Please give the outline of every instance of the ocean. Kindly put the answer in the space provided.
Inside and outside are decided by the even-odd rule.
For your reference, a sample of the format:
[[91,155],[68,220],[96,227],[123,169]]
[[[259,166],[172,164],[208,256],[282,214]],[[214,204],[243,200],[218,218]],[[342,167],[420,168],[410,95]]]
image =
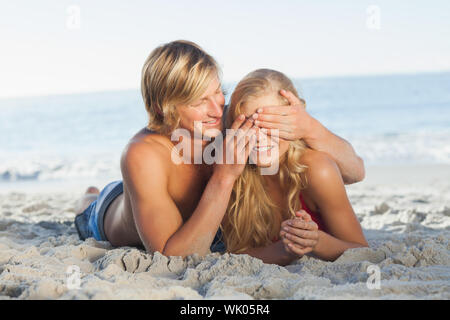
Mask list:
[[[146,125],[147,117],[139,90],[132,90],[35,97],[0,99],[0,184],[4,187],[19,181],[37,182],[50,181],[69,181],[73,179],[97,180],[120,179],[119,161],[122,150],[131,136]],[[426,74],[346,77],[307,79],[295,79],[294,83],[307,103],[307,110],[332,131],[350,142],[368,166],[450,164],[450,73],[430,73]],[[230,95],[235,84],[225,83],[225,87]]]

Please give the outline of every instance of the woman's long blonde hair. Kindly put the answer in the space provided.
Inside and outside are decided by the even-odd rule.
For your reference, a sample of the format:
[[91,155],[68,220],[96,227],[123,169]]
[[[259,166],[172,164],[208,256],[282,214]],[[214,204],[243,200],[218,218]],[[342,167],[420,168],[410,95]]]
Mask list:
[[184,40],[178,40],[160,46],[153,50],[146,60],[142,69],[141,84],[141,91],[147,112],[149,116],[148,128],[161,134],[171,134],[174,129],[178,127],[180,119],[176,108],[176,104],[182,104],[191,102],[199,98],[206,90],[212,79],[217,76],[220,81],[221,73],[220,69],[214,58],[208,54],[199,46],[192,42]]
[[[228,252],[237,253],[244,252],[247,248],[266,246],[279,234],[280,223],[284,220],[295,216],[295,212],[301,208],[299,197],[299,191],[307,185],[302,173],[308,168],[298,162],[306,147],[305,143],[301,140],[291,141],[288,150],[280,159],[278,176],[283,195],[287,195],[287,210],[276,206],[267,193],[267,189],[264,178],[255,165],[247,164],[243,172],[235,182],[228,207],[221,226],[225,244]],[[280,100],[280,105],[288,105],[288,101],[278,93],[283,89],[288,90],[298,97],[298,93],[291,81],[283,73],[268,69],[259,69],[250,73],[239,82],[232,94],[226,120],[226,127],[229,128],[234,120],[243,112],[243,105],[251,99],[269,94],[277,95]],[[281,219],[278,214],[281,210]],[[299,98],[305,104],[304,100]]]

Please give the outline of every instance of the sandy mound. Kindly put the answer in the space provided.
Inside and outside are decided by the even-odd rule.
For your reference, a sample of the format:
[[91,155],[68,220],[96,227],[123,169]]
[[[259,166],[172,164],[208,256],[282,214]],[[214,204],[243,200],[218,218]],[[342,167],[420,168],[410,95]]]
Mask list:
[[[158,253],[149,254],[134,248],[113,248],[106,242],[98,242],[91,238],[85,241],[78,239],[73,223],[75,201],[79,194],[57,193],[36,194],[20,193],[0,194],[0,299],[9,299],[240,299],[450,299],[450,257],[449,242],[450,220],[450,186],[446,184],[422,189],[367,186],[356,186],[349,188],[349,194],[371,248],[348,249],[336,262],[326,262],[305,256],[287,267],[266,264],[247,255],[220,254],[214,253],[203,258],[195,255],[182,259],[178,257],[166,257]],[[373,283],[373,268],[380,271],[380,287],[370,289],[368,283]]]

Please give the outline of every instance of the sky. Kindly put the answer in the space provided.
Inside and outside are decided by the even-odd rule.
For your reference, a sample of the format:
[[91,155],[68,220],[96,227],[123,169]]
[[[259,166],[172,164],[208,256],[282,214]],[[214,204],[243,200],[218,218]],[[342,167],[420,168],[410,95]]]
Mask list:
[[450,71],[450,0],[347,1],[289,1],[285,0],[211,1],[138,1],[68,0],[12,1],[0,0],[0,97],[31,96],[139,88],[141,69],[146,58],[156,46],[175,40],[184,39],[196,42],[217,59],[222,68],[224,81],[232,82],[237,81],[252,70],[263,67],[279,70],[293,78],[301,78]]

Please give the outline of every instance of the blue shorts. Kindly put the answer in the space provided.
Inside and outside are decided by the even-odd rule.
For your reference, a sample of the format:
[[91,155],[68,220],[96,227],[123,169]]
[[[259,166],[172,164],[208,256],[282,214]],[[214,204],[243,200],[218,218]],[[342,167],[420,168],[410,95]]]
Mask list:
[[[123,193],[123,181],[115,181],[108,184],[100,193],[97,199],[90,204],[83,212],[75,217],[75,225],[80,238],[82,240],[92,237],[97,240],[102,241],[108,241],[104,231],[104,216],[109,206],[119,195]],[[225,252],[225,245],[223,241],[220,227],[217,232],[210,248],[211,252]]]
[[92,237],[100,241],[108,241],[104,231],[104,224],[103,222],[105,213],[109,206],[114,200],[118,196],[123,193],[123,185],[122,181],[115,181],[108,184],[100,193],[97,199],[90,204],[90,206],[75,218],[75,223],[80,239],[84,240],[87,238]]

